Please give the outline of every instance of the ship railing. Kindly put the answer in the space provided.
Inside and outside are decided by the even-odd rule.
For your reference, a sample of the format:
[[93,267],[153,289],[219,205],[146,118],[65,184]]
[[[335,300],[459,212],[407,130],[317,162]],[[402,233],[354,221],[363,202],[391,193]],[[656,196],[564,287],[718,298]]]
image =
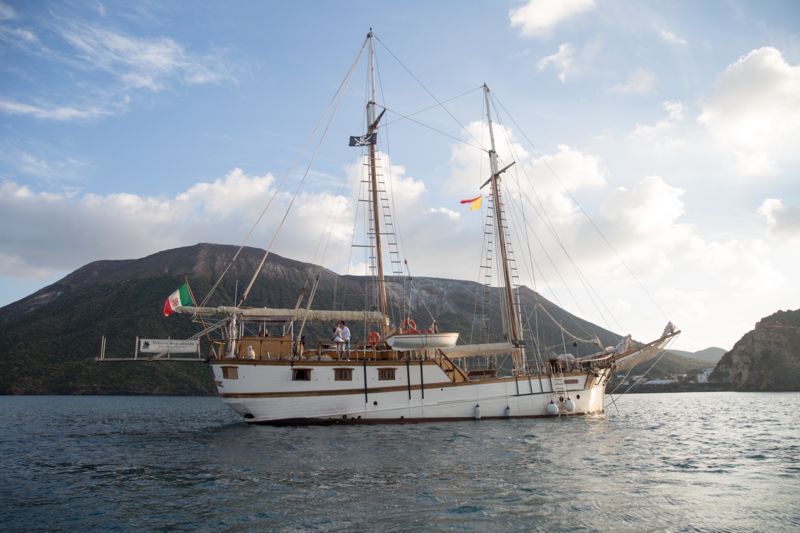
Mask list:
[[199,340],[195,339],[143,339],[136,337],[133,357],[122,357],[108,356],[106,352],[107,346],[107,337],[102,335],[100,349],[95,361],[99,363],[116,362],[208,362],[201,354]]

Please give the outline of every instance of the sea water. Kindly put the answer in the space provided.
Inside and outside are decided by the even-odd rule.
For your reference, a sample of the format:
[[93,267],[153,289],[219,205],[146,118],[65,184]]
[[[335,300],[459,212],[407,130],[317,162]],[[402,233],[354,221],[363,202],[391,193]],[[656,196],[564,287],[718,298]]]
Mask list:
[[443,531],[800,531],[800,393],[684,393],[623,396],[602,416],[378,426],[276,427],[248,425],[215,398],[140,397],[0,397],[0,528],[4,531],[68,530],[128,530]]

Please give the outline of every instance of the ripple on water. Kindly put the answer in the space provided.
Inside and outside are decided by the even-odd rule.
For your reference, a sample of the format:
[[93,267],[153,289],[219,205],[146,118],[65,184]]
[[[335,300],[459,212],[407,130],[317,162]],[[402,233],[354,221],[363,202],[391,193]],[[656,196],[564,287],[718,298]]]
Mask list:
[[275,428],[245,425],[218,400],[210,398],[0,398],[0,512],[5,530],[58,529],[127,531],[132,529],[365,530],[414,531],[419,529],[469,531],[504,530],[679,530],[693,531],[793,530],[800,527],[800,464],[795,413],[800,409],[800,394],[710,394],[632,395],[618,398],[619,414],[546,420],[510,420],[421,425]]

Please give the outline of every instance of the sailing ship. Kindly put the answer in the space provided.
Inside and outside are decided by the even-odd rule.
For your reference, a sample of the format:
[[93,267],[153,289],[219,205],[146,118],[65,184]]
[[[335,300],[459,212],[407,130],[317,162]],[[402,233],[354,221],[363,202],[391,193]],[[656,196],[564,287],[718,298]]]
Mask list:
[[[220,398],[248,422],[273,424],[310,423],[380,423],[584,415],[604,413],[606,386],[615,370],[656,356],[679,332],[670,324],[659,338],[643,345],[627,337],[614,347],[598,346],[597,352],[580,357],[565,353],[538,354],[532,364],[530,329],[525,327],[518,287],[514,283],[508,240],[510,223],[504,203],[503,175],[511,165],[499,169],[489,86],[482,86],[489,137],[488,158],[490,175],[485,183],[492,206],[493,223],[490,238],[496,243],[502,307],[502,336],[493,342],[459,343],[459,333],[440,331],[435,319],[428,329],[418,329],[407,309],[399,326],[391,323],[384,263],[385,203],[380,200],[376,140],[384,112],[377,113],[375,71],[375,36],[370,29],[361,50],[368,51],[369,98],[366,107],[366,134],[350,138],[350,146],[363,146],[365,153],[369,229],[376,308],[355,310],[316,309],[312,305],[316,284],[305,305],[286,309],[250,307],[243,305],[269,254],[268,250],[237,306],[183,305],[178,297],[173,310],[191,316],[205,327],[195,338],[205,335],[210,341],[209,362]],[[362,341],[350,346],[349,339],[336,338],[338,342],[307,342],[304,334],[307,322],[363,324],[368,333]],[[511,361],[507,369],[497,364],[498,360]]]

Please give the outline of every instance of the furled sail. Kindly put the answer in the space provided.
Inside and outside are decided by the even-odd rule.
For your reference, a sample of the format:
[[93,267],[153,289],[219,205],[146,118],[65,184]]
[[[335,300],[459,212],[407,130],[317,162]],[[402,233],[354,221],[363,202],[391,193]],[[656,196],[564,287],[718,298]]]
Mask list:
[[514,350],[513,344],[506,342],[490,343],[478,344],[460,345],[450,348],[439,348],[450,359],[492,355],[509,354]]
[[242,308],[229,306],[209,307],[187,307],[178,308],[177,312],[205,317],[210,316],[225,316],[233,314],[242,317],[272,319],[300,320],[305,319],[309,321],[337,321],[342,320],[354,322],[365,322],[378,324],[383,323],[389,325],[388,317],[377,311],[333,310],[321,310],[265,308]]

